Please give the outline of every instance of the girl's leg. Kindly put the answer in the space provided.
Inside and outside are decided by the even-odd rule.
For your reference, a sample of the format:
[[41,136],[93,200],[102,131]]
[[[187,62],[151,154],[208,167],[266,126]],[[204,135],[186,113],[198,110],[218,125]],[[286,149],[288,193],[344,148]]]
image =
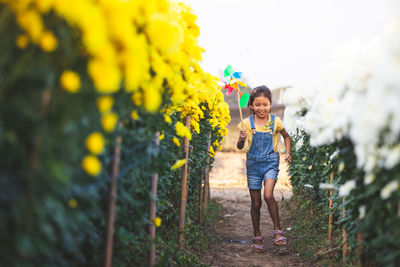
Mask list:
[[[258,237],[261,236],[260,225],[260,210],[262,205],[261,196],[261,190],[257,189],[249,189],[250,193],[251,201],[251,215],[254,232],[254,237]],[[258,244],[261,245],[263,241],[259,240],[254,240],[254,244]]]
[[[273,178],[269,178],[265,180],[264,185],[264,199],[267,204],[269,213],[271,217],[272,221],[274,225],[274,230],[281,230],[279,217],[278,206],[273,194],[273,192],[276,182]],[[277,245],[281,245],[284,244],[284,241],[281,241],[277,242]],[[277,238],[281,237],[281,235],[276,235],[276,239]]]

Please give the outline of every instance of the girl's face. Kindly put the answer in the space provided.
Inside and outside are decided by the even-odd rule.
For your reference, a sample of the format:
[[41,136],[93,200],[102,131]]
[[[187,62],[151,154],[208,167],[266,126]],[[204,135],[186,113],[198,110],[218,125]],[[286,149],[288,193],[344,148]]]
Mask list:
[[254,100],[251,106],[250,107],[258,118],[263,119],[267,118],[269,112],[271,108],[271,104],[270,100],[266,97],[262,95],[259,96],[254,98]]

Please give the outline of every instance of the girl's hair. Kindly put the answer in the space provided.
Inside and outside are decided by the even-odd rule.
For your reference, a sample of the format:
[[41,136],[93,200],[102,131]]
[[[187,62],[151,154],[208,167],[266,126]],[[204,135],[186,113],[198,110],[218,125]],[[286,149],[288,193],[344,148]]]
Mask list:
[[249,101],[247,106],[249,107],[252,106],[255,98],[260,96],[263,95],[263,96],[268,98],[272,105],[272,94],[270,90],[267,86],[263,85],[262,85],[255,88],[251,91]]

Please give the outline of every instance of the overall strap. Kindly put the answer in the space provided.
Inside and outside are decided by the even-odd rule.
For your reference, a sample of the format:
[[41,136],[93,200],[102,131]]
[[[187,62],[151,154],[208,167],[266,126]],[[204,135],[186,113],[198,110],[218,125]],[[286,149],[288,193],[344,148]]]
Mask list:
[[251,128],[251,130],[255,130],[255,128],[254,117],[252,116],[249,117]]
[[272,134],[274,131],[275,117],[274,113],[273,115],[272,113],[271,116],[272,123],[270,127]]

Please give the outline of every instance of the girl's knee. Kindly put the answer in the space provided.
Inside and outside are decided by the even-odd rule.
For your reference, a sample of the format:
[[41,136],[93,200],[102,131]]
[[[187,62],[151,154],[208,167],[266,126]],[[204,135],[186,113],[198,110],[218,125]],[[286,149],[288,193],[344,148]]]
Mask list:
[[267,194],[264,196],[264,200],[267,202],[265,203],[271,203],[275,202],[275,200],[273,194]]
[[252,202],[251,207],[252,210],[256,210],[256,211],[260,210],[262,206],[262,202]]

